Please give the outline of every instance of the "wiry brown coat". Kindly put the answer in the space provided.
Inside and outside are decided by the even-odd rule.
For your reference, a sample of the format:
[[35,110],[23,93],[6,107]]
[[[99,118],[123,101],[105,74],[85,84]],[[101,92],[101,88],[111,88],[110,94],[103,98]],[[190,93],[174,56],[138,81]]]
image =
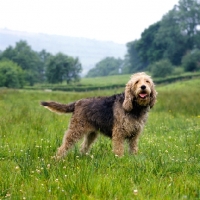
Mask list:
[[60,113],[73,113],[71,119],[69,127],[64,136],[62,145],[58,148],[57,157],[60,158],[64,156],[68,149],[74,145],[78,140],[84,136],[83,142],[81,146],[81,152],[86,153],[98,135],[98,131],[111,138],[112,138],[113,150],[116,155],[121,156],[124,154],[124,140],[127,139],[129,146],[129,153],[137,153],[138,149],[137,145],[139,136],[147,120],[149,110],[153,107],[156,101],[156,93],[152,79],[143,72],[132,75],[130,80],[127,84],[124,93],[106,97],[98,97],[82,99],[69,104],[63,104],[55,102],[41,102],[41,104],[52,111]]

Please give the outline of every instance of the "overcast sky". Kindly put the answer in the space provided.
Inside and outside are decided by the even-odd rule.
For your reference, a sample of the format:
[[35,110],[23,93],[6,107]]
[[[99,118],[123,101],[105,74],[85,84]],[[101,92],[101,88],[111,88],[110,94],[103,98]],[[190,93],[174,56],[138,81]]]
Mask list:
[[178,3],[178,0],[102,0],[0,0],[0,28],[6,28],[10,29],[31,32],[53,34],[88,38],[101,40],[112,41],[119,43],[126,43],[134,40],[140,38],[141,33],[152,24],[160,20],[162,16],[172,9],[174,5]]

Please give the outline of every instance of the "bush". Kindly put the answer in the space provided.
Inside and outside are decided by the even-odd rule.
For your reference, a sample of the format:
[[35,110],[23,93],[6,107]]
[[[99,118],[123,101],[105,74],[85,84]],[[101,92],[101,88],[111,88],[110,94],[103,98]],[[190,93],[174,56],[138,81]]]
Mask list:
[[22,69],[15,63],[11,61],[7,60],[0,62],[0,87],[17,88],[22,88],[24,84],[24,73]]
[[177,75],[175,76],[180,75],[184,73],[184,71],[183,67],[175,67],[173,71],[173,75]]
[[163,77],[163,78],[167,76],[172,75],[172,74],[174,70],[174,68],[170,61],[168,59],[164,59],[162,60],[161,60],[157,62],[156,62],[149,66],[149,68],[151,72],[153,77]]
[[191,72],[200,70],[200,50],[194,50],[185,55],[182,59],[182,64],[186,72]]

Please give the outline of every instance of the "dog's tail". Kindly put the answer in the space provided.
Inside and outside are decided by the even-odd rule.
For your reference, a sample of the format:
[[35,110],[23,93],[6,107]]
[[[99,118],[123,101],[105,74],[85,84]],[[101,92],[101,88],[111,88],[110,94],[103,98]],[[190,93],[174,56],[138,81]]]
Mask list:
[[41,102],[41,105],[45,107],[51,111],[54,112],[63,114],[66,113],[70,113],[74,111],[75,109],[75,103],[77,102],[75,102],[68,104],[63,104],[56,102],[50,101],[52,102]]

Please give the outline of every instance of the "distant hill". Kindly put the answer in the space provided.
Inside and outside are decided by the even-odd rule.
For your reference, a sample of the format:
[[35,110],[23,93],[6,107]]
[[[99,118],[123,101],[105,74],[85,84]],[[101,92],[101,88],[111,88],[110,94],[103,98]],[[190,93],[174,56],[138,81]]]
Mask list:
[[126,53],[126,45],[122,44],[118,44],[113,42],[107,41],[102,41],[91,39],[73,37],[56,35],[51,35],[39,33],[32,33],[16,31],[5,29],[0,29],[0,50],[2,51],[6,49],[9,45],[14,46],[17,41],[21,40],[25,40],[31,46],[33,50],[37,51],[41,51],[43,49],[53,54],[60,52],[64,53],[70,56],[79,57],[81,63],[83,67],[83,75],[90,69],[94,67],[96,63],[106,57],[124,58],[124,56]]

